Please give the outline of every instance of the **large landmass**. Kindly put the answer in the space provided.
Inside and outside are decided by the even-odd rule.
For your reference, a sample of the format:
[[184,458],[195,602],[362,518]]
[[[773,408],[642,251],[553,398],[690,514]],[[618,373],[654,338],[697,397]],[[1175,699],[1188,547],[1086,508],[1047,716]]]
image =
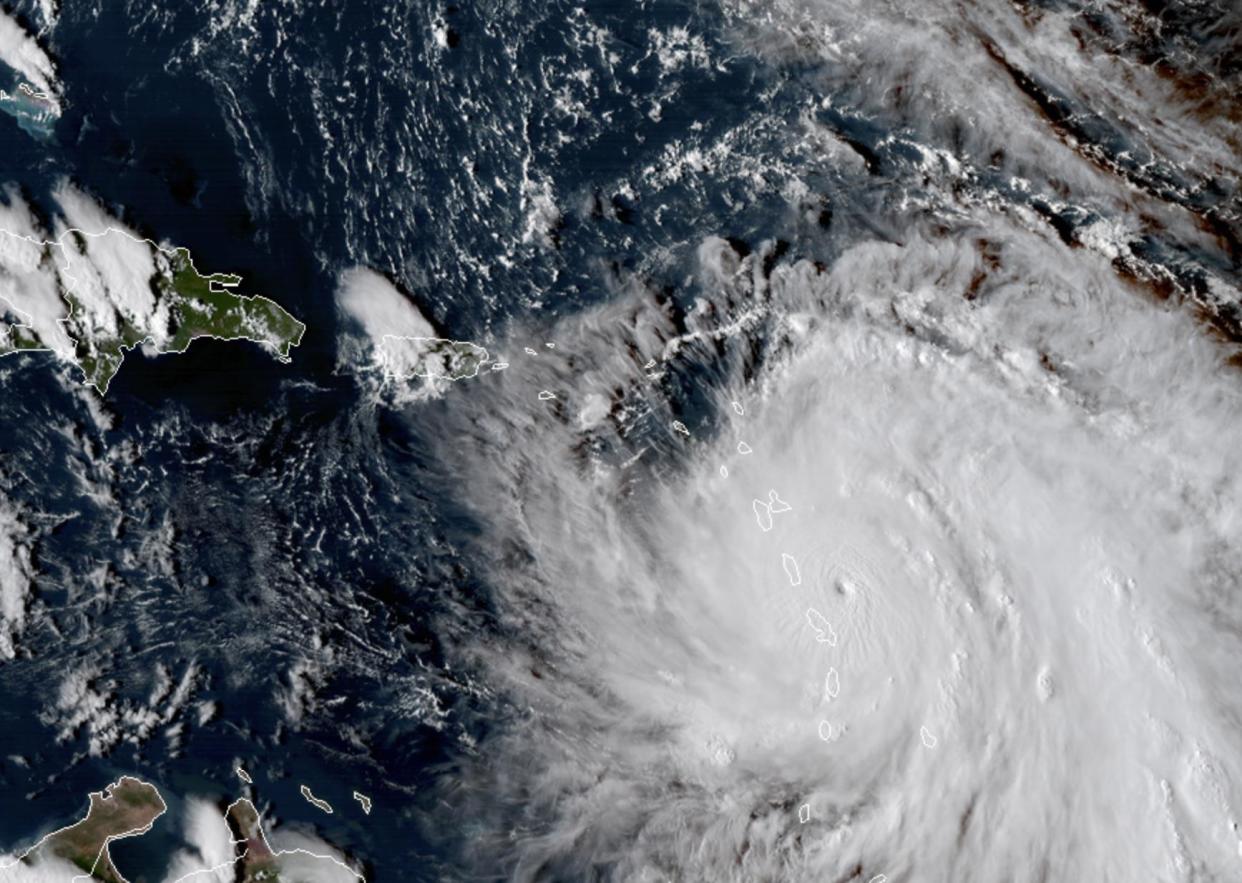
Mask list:
[[[132,777],[124,777],[100,792],[92,793],[86,818],[49,834],[11,864],[0,864],[0,883],[28,883],[32,881],[129,883],[114,865],[108,846],[113,840],[145,834],[167,809],[156,787]],[[269,844],[259,812],[251,801],[243,798],[230,803],[223,816],[232,848],[231,876],[229,863],[195,871],[177,878],[182,883],[198,880],[229,880],[233,883],[305,883],[325,881],[336,883],[362,880],[362,876],[338,859],[299,848],[276,850]]]
[[[109,843],[119,838],[139,835],[149,830],[155,820],[166,811],[165,803],[154,786],[131,777],[124,777],[103,791],[89,794],[89,810],[83,820],[50,834],[22,856],[21,863],[36,867],[56,858],[67,861],[82,871],[87,878],[107,883],[124,883],[124,879],[115,869],[109,851]],[[5,876],[5,869],[0,869],[0,880]]]
[[33,351],[51,351],[81,370],[85,383],[104,394],[128,352],[140,345],[156,353],[183,353],[196,338],[209,337],[227,341],[250,340],[270,350],[280,361],[288,361],[290,348],[299,344],[306,327],[268,297],[238,295],[239,276],[223,273],[199,274],[186,248],[164,248],[115,228],[94,235],[71,229],[52,242],[0,231],[0,356]]

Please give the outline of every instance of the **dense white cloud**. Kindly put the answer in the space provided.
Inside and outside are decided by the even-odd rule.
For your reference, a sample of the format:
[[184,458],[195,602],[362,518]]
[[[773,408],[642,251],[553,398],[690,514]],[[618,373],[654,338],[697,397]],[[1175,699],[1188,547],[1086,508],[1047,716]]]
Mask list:
[[0,62],[13,69],[39,92],[54,94],[59,90],[54,64],[32,36],[26,33],[19,23],[7,14],[0,12]]
[[470,342],[449,340],[438,336],[433,326],[410,300],[385,277],[366,267],[354,267],[341,274],[336,295],[339,310],[353,327],[342,335],[339,345],[340,362],[343,370],[362,370],[377,374],[381,386],[400,400],[416,399],[435,394],[454,380],[475,376],[490,359],[487,349]]
[[[455,403],[462,423],[443,426],[464,490],[485,522],[500,615],[521,641],[472,650],[532,709],[457,793],[480,795],[464,812],[530,811],[550,824],[511,845],[518,880],[603,862],[636,879],[693,867],[706,879],[846,879],[852,873],[924,880],[1175,879],[1196,866],[1225,879],[1239,868],[1238,812],[1242,812],[1242,693],[1234,673],[1242,625],[1239,601],[1242,395],[1223,365],[1227,354],[1186,311],[1160,308],[1118,278],[1106,255],[1066,247],[1030,212],[977,210],[946,231],[905,230],[902,244],[860,243],[825,272],[804,261],[775,270],[763,303],[782,352],[749,387],[704,381],[727,423],[711,441],[686,438],[686,470],[657,481],[638,470],[582,461],[583,423],[537,410],[529,390],[550,387],[570,414],[638,381],[647,358],[681,352],[706,324],[679,335],[639,297],[565,323],[554,334],[576,365],[531,359]],[[735,263],[714,240],[699,252],[723,302],[752,281],[756,255]],[[608,433],[598,412],[586,431]],[[963,297],[982,272],[981,296]]]
[[[156,272],[156,252],[151,245],[109,215],[92,199],[63,181],[54,195],[62,213],[55,223],[63,286],[72,293],[80,308],[81,326],[113,335],[119,333],[118,321],[124,319],[135,327],[150,331],[156,346],[163,344],[169,323],[165,305],[157,302],[149,282]],[[86,234],[78,238],[69,235],[72,229]]]
[[434,328],[413,303],[382,275],[367,267],[356,267],[341,273],[337,291],[337,303],[344,315],[355,321],[377,346],[384,336],[391,335],[414,337],[435,337]]
[[8,321],[30,327],[41,341],[60,357],[67,359],[73,355],[73,344],[61,322],[67,315],[66,305],[61,295],[57,270],[59,250],[45,244],[45,235],[31,211],[15,190],[9,189],[0,201],[0,308],[6,310]]
[[307,832],[291,829],[284,829],[274,833],[270,838],[273,849],[279,854],[281,878],[296,883],[356,883],[362,876],[351,868],[342,854],[321,839]]
[[80,883],[85,878],[80,869],[68,862],[52,856],[41,855],[38,861],[28,863],[20,861],[20,856],[0,856],[0,883]]
[[15,655],[17,638],[24,626],[32,579],[32,573],[29,548],[25,541],[27,533],[26,527],[6,501],[0,498],[0,659],[11,658]]
[[235,877],[233,862],[234,852],[231,834],[220,809],[215,803],[201,798],[191,797],[186,800],[181,823],[182,834],[189,847],[178,851],[171,860],[165,880],[186,883],[232,883]]

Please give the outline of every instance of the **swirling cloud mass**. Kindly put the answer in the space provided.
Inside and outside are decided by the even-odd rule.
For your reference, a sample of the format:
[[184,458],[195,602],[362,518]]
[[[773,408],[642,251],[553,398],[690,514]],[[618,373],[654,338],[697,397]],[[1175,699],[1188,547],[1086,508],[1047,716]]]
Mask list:
[[[480,516],[507,644],[460,649],[514,696],[514,717],[463,786],[491,857],[510,865],[517,879],[578,878],[605,867],[619,879],[1009,881],[1072,880],[1234,880],[1242,873],[1242,689],[1236,676],[1242,630],[1239,458],[1242,387],[1228,339],[1237,298],[1237,103],[1204,74],[1196,100],[1186,93],[1190,73],[1137,62],[1142,15],[1104,8],[1112,53],[1073,15],[999,3],[975,10],[883,4],[777,4],[765,18],[737,3],[738,41],[782,65],[824,60],[824,99],[798,136],[883,181],[872,224],[829,263],[784,255],[774,239],[746,246],[711,236],[696,246],[704,298],[684,312],[631,278],[611,305],[556,327],[557,353],[531,359],[454,405],[452,461]],[[824,123],[845,93],[905,127],[901,136],[851,142]],[[1198,46],[1201,74],[1237,39],[1237,22],[1225,14]],[[688,433],[669,388],[692,383],[710,420]],[[533,403],[530,389],[554,390],[556,398]]]

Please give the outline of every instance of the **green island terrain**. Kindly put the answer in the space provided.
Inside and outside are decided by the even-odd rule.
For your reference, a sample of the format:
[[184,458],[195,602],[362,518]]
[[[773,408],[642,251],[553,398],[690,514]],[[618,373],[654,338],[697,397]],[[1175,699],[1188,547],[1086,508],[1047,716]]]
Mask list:
[[124,883],[124,879],[114,867],[108,848],[109,842],[115,839],[141,834],[149,830],[155,819],[165,812],[166,806],[156,787],[135,778],[124,777],[101,792],[91,793],[89,808],[85,818],[73,825],[61,829],[49,835],[21,858],[24,863],[33,864],[46,855],[69,861],[91,879],[114,883]]
[[[158,298],[168,305],[170,317],[166,340],[157,347],[160,353],[184,353],[195,338],[211,337],[226,341],[250,340],[272,349],[282,361],[288,361],[290,348],[300,342],[306,327],[273,301],[261,296],[241,296],[230,290],[240,284],[241,276],[222,273],[203,276],[194,268],[188,249],[178,248],[170,254],[160,251],[165,261],[157,261],[157,274],[150,280]],[[74,318],[81,310],[71,310],[69,324],[70,332],[77,342],[76,357],[87,383],[104,393],[123,361],[124,352],[152,339],[153,330],[136,327],[126,316],[118,315],[121,334],[111,337],[98,337],[85,328],[74,334]]]
[[[184,353],[196,338],[209,337],[225,341],[248,340],[267,348],[281,361],[288,362],[290,349],[299,344],[307,327],[272,300],[258,295],[241,295],[232,290],[241,284],[241,276],[225,273],[202,275],[195,269],[188,248],[164,249],[147,240],[140,240],[114,228],[90,238],[127,237],[134,243],[146,243],[154,270],[141,293],[91,290],[90,300],[73,275],[91,264],[91,245],[84,234],[72,230],[56,242],[44,243],[46,266],[57,254],[70,260],[56,272],[56,286],[67,316],[60,323],[73,346],[71,359],[82,372],[86,384],[105,394],[128,351],[145,344],[158,353]],[[0,356],[25,351],[52,349],[51,341],[41,339],[38,330],[0,312]],[[138,313],[132,304],[152,301],[155,308]]]
[[34,331],[28,327],[8,320],[0,321],[0,355],[23,351],[36,351],[45,349],[42,342]]

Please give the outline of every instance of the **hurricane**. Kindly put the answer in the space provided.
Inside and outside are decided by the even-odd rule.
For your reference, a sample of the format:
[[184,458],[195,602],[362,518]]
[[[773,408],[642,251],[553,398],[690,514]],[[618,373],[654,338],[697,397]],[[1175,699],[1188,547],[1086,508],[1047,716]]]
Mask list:
[[[742,38],[791,65],[828,57],[823,97],[801,120],[800,138],[883,179],[871,230],[829,264],[779,254],[788,243],[704,238],[691,253],[703,296],[682,313],[633,281],[612,305],[545,331],[557,345],[459,411],[447,458],[487,528],[480,534],[505,642],[463,654],[505,684],[513,715],[465,780],[477,835],[517,879],[729,880],[1226,880],[1238,873],[1239,648],[1237,435],[1240,413],[1235,348],[1220,341],[1221,317],[1160,286],[1178,271],[1149,257],[1162,240],[1199,253],[1200,290],[1237,298],[1231,281],[1238,254],[1227,238],[1206,236],[1209,215],[1236,232],[1236,192],[1209,209],[1197,203],[1237,162],[1236,114],[1216,119],[1185,99],[1176,76],[1103,51],[1070,11],[1013,5],[814,4],[798,7],[738,7]],[[872,103],[902,126],[868,147],[821,124],[845,96]],[[1237,27],[1224,12],[1207,44],[1236,45]],[[1091,202],[1092,210],[1053,208],[1046,186]],[[914,161],[919,174],[891,193],[896,160]],[[1092,10],[1114,29],[1138,14],[1099,5]],[[690,432],[680,408],[703,421]]]
[[[721,419],[703,439],[673,431],[633,444],[581,419],[602,386],[648,383],[637,359],[580,376],[558,365],[536,372],[559,396],[546,420],[497,418],[528,407],[480,398],[481,415],[450,435],[470,440],[462,477],[487,477],[474,503],[485,519],[506,643],[474,653],[516,696],[500,754],[481,760],[470,790],[520,879],[575,878],[609,865],[623,879],[859,879],[864,880],[1225,879],[1239,858],[1236,812],[1239,695],[1232,669],[1238,637],[1235,432],[1240,404],[1235,376],[1192,318],[1157,306],[1117,279],[1107,259],[1074,255],[1052,235],[1000,216],[966,218],[949,244],[908,231],[905,245],[860,245],[826,274],[798,263],[769,280],[765,302],[782,351],[746,382],[738,358],[703,393]],[[589,351],[619,316],[597,316],[559,341],[556,353]],[[994,249],[985,295],[963,298],[983,264],[977,240],[985,229]],[[623,342],[635,350],[649,334],[637,306]],[[748,259],[735,272],[750,286]]]

